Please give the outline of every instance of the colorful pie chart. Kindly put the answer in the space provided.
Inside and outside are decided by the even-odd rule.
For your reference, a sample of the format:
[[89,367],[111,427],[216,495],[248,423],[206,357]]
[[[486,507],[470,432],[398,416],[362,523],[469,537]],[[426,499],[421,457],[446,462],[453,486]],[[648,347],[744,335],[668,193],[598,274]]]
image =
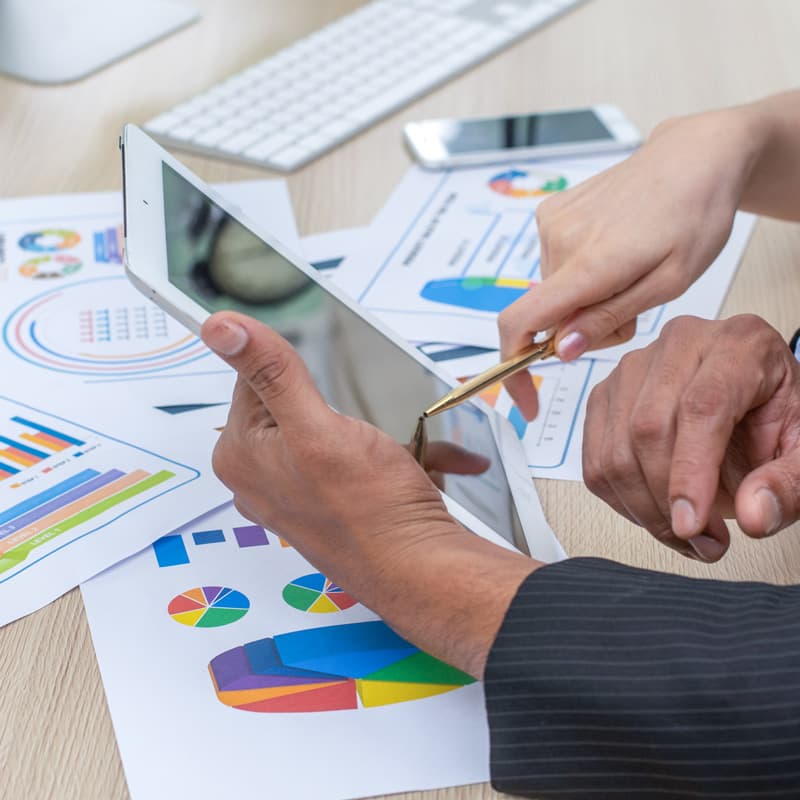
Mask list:
[[493,176],[489,181],[488,185],[491,190],[497,193],[514,198],[539,197],[566,189],[568,185],[567,179],[561,175],[543,175],[517,169],[511,169]]
[[52,256],[48,255],[34,257],[30,258],[19,267],[19,273],[25,277],[39,279],[59,278],[71,275],[79,271],[82,266],[81,260],[75,256],[61,254]]
[[364,709],[424,699],[456,690],[475,682],[472,677],[419,650],[396,634],[380,620],[295,631],[251,642],[224,652],[210,660],[209,671],[215,692],[220,703],[242,710],[260,713],[301,713]]
[[18,244],[23,249],[35,252],[53,252],[73,247],[80,242],[80,236],[76,231],[63,229],[46,229],[27,233],[20,238]]
[[177,622],[185,626],[206,628],[223,626],[235,622],[245,615],[250,607],[250,601],[244,594],[233,589],[219,586],[206,586],[190,589],[173,598],[168,607],[168,613]]
[[285,586],[283,590],[283,599],[290,606],[301,611],[313,613],[335,613],[352,607],[357,601],[345,593],[337,586],[320,573],[312,573],[295,579]]

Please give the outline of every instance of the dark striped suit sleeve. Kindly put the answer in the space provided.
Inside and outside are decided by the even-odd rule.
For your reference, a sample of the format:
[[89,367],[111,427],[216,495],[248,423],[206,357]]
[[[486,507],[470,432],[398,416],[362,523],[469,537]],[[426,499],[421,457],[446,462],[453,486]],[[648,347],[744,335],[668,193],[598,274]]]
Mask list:
[[491,769],[494,788],[508,793],[563,800],[671,800],[679,798],[800,798],[800,587],[699,580],[637,569],[597,559],[574,559],[540,568],[523,583],[509,610],[488,659],[485,686],[491,741]]

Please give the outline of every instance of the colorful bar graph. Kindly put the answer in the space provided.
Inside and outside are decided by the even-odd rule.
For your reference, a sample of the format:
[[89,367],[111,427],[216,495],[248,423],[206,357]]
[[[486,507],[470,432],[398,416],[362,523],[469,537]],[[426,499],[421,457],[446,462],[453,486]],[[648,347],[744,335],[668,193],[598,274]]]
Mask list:
[[220,529],[210,530],[194,532],[192,535],[195,545],[203,545],[224,542],[225,538],[224,532]]
[[103,474],[98,475],[43,504],[33,509],[0,527],[0,540],[4,539],[12,534],[53,513],[105,486],[124,477],[125,473],[119,470],[111,470]]
[[72,445],[80,446],[86,443],[82,440],[69,436],[51,428],[18,416],[13,416],[11,421],[33,429],[41,433],[52,437],[59,441]]
[[37,445],[39,445],[55,452],[59,452],[71,446],[71,445],[47,434],[41,433],[35,434],[23,433],[20,438]]
[[87,469],[65,480],[46,490],[39,493],[0,513],[0,526],[52,499],[89,480],[101,474],[95,470]]
[[173,534],[162,537],[153,543],[153,549],[155,553],[158,565],[161,568],[181,565],[190,563],[190,561],[182,536]]
[[251,525],[247,526],[233,527],[234,535],[240,548],[269,545],[268,537],[264,528],[256,525]]
[[36,510],[30,513],[37,518],[28,522],[22,527],[15,526],[15,530],[4,537],[0,543],[0,555],[46,530],[52,526],[62,522],[103,500],[134,484],[141,479],[148,477],[148,473],[140,470],[126,475],[119,471],[112,471],[113,475],[109,477],[108,473],[90,482],[93,486],[88,492],[79,487],[73,491],[76,495],[71,502],[63,503],[58,500],[53,501],[54,509],[41,517]]
[[[175,473],[168,470],[162,470],[152,475],[142,470],[137,470],[72,504],[28,528],[11,535],[0,547],[0,573],[10,570],[26,559],[32,551],[64,533],[77,527],[115,507],[175,477]],[[36,531],[45,524],[50,525],[45,529]]]
[[6,465],[0,464],[0,481],[4,480],[16,474],[18,474],[19,470],[13,467]]
[[16,453],[20,453],[34,458],[34,463],[35,463],[46,458],[49,454],[3,436],[0,436],[0,442],[7,445],[10,448],[3,452],[9,452],[9,449],[12,450]]

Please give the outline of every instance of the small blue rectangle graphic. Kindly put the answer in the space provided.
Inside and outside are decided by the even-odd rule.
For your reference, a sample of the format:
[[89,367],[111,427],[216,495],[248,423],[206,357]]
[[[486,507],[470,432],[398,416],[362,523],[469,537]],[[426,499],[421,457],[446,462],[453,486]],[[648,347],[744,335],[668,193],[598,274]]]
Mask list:
[[225,536],[223,531],[218,529],[219,530],[210,530],[194,532],[192,535],[195,545],[201,545],[223,542],[225,541]]
[[153,544],[153,549],[155,553],[159,568],[181,565],[191,563],[183,540],[180,535],[168,535],[156,540]]

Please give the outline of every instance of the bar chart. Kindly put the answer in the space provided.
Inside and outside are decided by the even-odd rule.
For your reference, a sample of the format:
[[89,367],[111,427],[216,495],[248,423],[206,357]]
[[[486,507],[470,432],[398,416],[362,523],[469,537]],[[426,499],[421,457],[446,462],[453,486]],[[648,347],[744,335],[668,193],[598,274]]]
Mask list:
[[93,532],[113,519],[171,487],[178,485],[179,477],[188,477],[189,471],[153,454],[0,397],[0,583],[16,569]]

